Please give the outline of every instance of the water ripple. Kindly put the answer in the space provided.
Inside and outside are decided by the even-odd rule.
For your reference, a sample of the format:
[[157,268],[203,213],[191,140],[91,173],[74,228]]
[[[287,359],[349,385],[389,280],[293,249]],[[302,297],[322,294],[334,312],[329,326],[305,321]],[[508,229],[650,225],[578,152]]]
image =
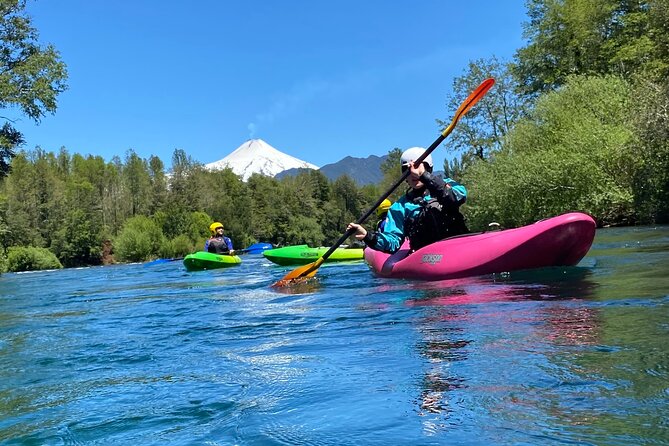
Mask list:
[[558,268],[438,282],[420,282],[375,278],[364,263],[323,264],[314,280],[297,289],[274,289],[269,286],[291,270],[248,255],[238,268],[188,273],[178,261],[151,265],[123,265],[0,276],[0,444],[157,444],[278,444],[282,445],[415,444],[669,444],[666,413],[669,408],[669,299],[667,275],[669,228],[600,230],[592,251],[580,267]]

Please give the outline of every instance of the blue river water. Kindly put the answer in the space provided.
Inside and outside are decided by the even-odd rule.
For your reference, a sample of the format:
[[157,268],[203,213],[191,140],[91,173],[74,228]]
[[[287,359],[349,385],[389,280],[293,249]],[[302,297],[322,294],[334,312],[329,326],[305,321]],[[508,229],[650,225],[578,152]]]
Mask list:
[[271,264],[261,256],[246,256],[238,268],[188,273],[180,261],[1,275],[0,280],[0,445],[437,445],[448,444],[473,445],[622,445],[669,444],[669,226],[599,229],[592,249],[577,267],[548,269],[440,282],[418,282],[375,278],[363,262],[321,266],[315,282],[297,289],[275,290],[269,286],[292,269]]

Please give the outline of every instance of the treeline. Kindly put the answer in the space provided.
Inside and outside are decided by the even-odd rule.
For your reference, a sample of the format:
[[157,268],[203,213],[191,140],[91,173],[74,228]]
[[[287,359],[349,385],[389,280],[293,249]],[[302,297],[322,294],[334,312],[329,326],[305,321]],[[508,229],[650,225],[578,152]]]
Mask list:
[[529,21],[525,23],[526,46],[518,50],[512,62],[501,62],[494,57],[470,62],[465,74],[455,80],[448,104],[451,111],[484,77],[495,77],[497,85],[463,120],[446,143],[462,155],[444,167],[469,187],[470,195],[466,211],[471,225],[481,227],[493,220],[509,228],[572,210],[588,212],[595,217],[600,225],[662,223],[669,222],[669,0],[632,1],[622,0],[528,0],[527,4]]
[[[179,257],[202,248],[204,241],[209,235],[208,226],[213,220],[222,221],[237,250],[258,241],[286,245],[306,243],[317,246],[334,242],[345,229],[347,223],[357,219],[382,193],[374,186],[358,187],[348,176],[331,181],[318,171],[308,171],[278,180],[254,173],[245,183],[230,170],[210,171],[188,157],[183,150],[175,150],[169,175],[158,157],[142,159],[131,149],[122,162],[118,157],[107,163],[101,156],[70,155],[64,148],[57,154],[39,149],[21,152],[13,158],[10,173],[0,186],[0,239],[7,269],[40,269],[30,264],[68,267],[99,264],[112,261],[142,261],[154,258]],[[388,176],[399,176],[399,165],[389,166]],[[53,253],[53,259],[47,261],[48,253]]]

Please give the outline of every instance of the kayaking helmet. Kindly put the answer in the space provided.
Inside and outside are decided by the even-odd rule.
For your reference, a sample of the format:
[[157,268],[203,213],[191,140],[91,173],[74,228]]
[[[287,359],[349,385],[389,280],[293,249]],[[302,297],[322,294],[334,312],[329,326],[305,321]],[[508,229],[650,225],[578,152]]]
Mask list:
[[391,205],[391,204],[390,200],[386,199],[385,198],[381,204],[380,204],[376,210],[377,216],[379,216],[379,217],[383,214],[387,212]]
[[[405,150],[401,155],[401,165],[404,166],[409,165],[413,160],[417,160],[424,153],[426,149],[419,147],[412,147]],[[423,162],[431,173],[433,166],[433,161],[431,155],[427,154],[429,155],[423,160]]]
[[219,222],[213,222],[209,227],[211,233],[214,234],[215,234],[217,229],[220,227],[220,228],[224,228],[223,224]]

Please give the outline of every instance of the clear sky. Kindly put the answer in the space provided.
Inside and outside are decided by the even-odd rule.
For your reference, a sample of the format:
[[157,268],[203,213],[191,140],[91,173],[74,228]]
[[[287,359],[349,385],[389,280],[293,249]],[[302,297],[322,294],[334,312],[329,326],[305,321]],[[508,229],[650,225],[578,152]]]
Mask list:
[[[446,100],[455,77],[462,75],[469,61],[494,56],[508,61],[522,45],[522,23],[527,20],[523,1],[387,0],[326,1],[306,0],[187,1],[157,0],[28,0],[27,10],[40,34],[40,43],[52,43],[59,51],[69,71],[68,90],[59,96],[56,115],[47,115],[37,127],[25,116],[14,124],[27,138],[26,148],[41,147],[50,152],[65,147],[72,153],[100,155],[109,161],[114,154],[124,159],[129,148],[145,159],[156,154],[169,167],[174,148],[181,148],[196,161],[207,163],[221,159],[250,138],[260,138],[285,153],[322,167],[348,156],[384,155],[394,147],[429,146],[440,133],[435,119],[451,120],[454,111],[447,108]],[[435,164],[440,168],[445,157],[452,158],[442,146],[434,152]]]

